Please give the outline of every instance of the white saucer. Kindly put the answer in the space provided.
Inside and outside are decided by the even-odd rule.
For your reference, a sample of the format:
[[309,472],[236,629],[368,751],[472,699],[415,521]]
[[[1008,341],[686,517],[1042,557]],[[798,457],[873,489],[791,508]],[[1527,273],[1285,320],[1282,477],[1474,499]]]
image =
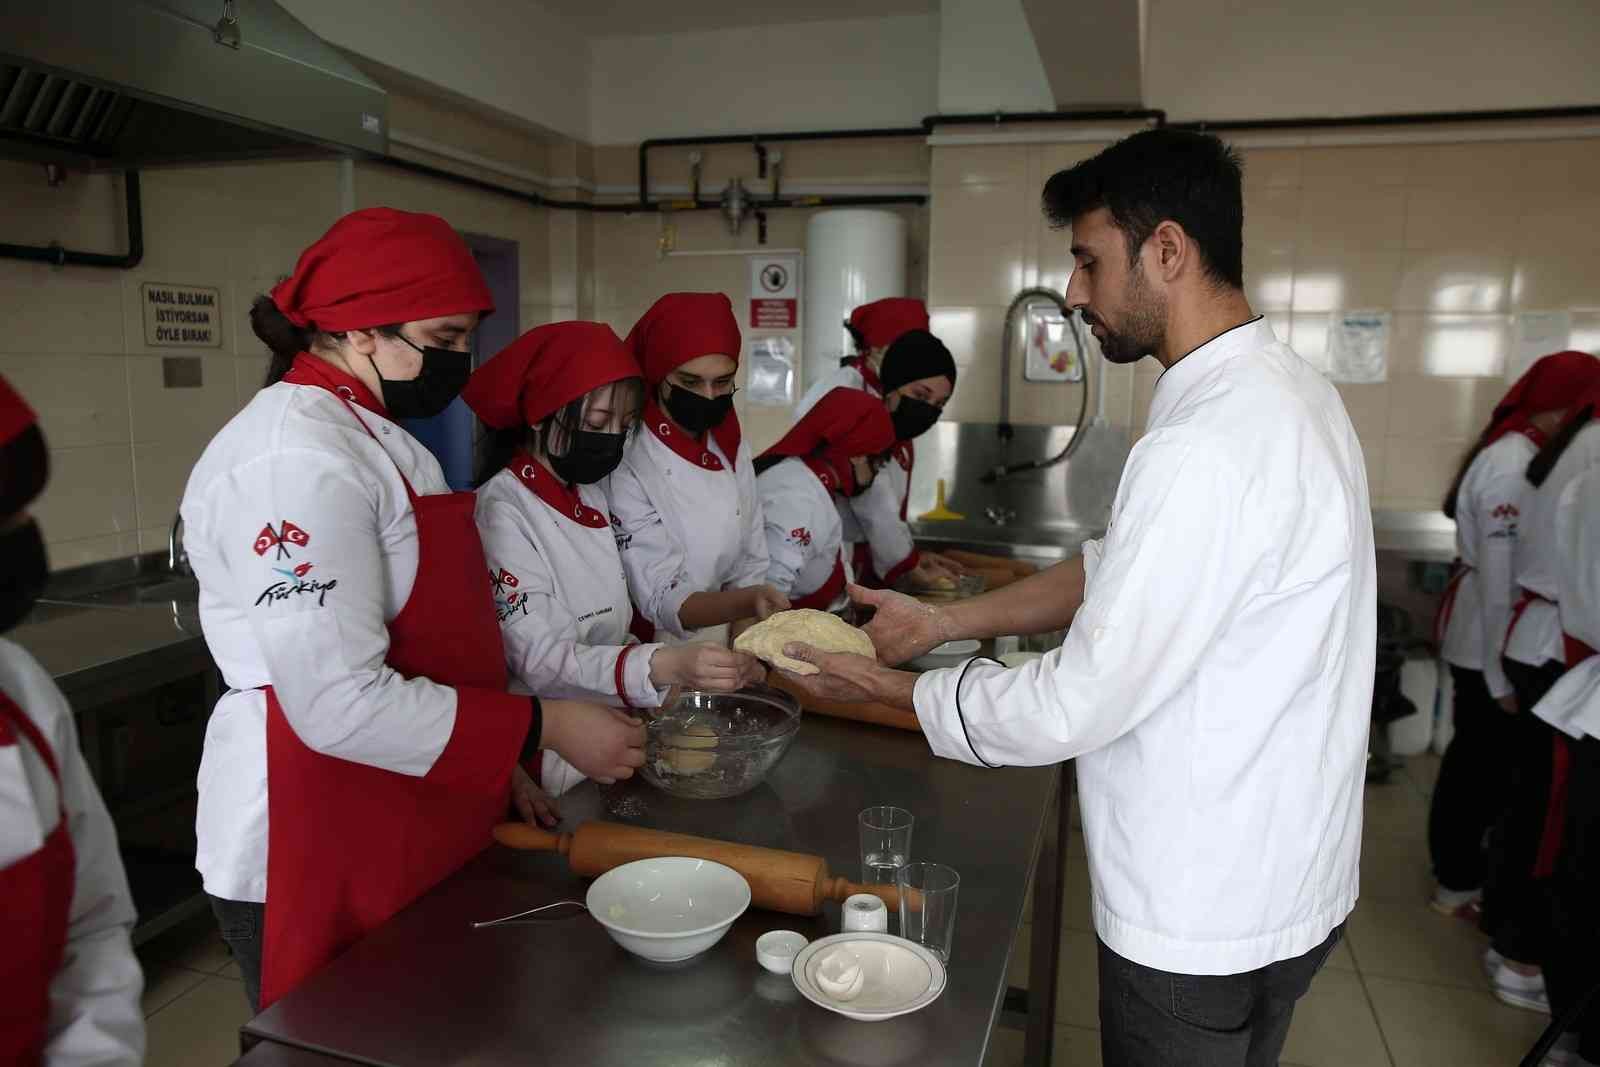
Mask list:
[[[924,946],[890,934],[871,932],[846,932],[810,942],[794,959],[791,978],[799,992],[814,1004],[849,1018],[866,1022],[882,1021],[917,1011],[938,999],[947,984],[944,964]],[[867,975],[860,995],[849,1001],[841,1001],[826,994],[817,985],[814,977],[821,959],[836,948],[855,953]]]
[[971,639],[962,639],[946,642],[930,650],[912,661],[912,666],[921,669],[938,669],[957,665],[980,650],[981,642]]

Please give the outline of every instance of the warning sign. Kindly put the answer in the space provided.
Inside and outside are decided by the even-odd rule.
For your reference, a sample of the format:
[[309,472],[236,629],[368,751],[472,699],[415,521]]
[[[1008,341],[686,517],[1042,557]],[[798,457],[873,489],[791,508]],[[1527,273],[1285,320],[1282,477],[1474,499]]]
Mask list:
[[214,288],[153,283],[143,283],[141,289],[146,345],[153,347],[222,347],[219,289]]
[[764,258],[756,256],[750,259],[751,276],[749,327],[756,329],[795,329],[798,324],[799,261],[794,258]]

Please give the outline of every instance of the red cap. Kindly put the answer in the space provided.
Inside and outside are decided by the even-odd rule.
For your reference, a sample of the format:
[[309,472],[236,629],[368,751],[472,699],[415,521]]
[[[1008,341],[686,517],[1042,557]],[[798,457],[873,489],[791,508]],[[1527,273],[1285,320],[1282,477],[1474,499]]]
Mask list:
[[10,385],[3,376],[0,376],[0,446],[6,445],[38,421],[34,411]]
[[673,370],[687,362],[705,355],[720,354],[739,362],[742,344],[742,338],[730,299],[722,293],[672,293],[659,298],[634,326],[627,338],[646,380],[653,386],[665,379]]
[[1532,417],[1541,413],[1581,406],[1585,395],[1600,391],[1600,360],[1585,352],[1567,350],[1540,357],[1515,383],[1495,408],[1483,438],[1485,446],[1509,433],[1521,431],[1529,425]]
[[908,331],[916,330],[928,331],[930,324],[928,312],[923,301],[911,298],[885,298],[858,307],[851,313],[848,323],[859,339],[869,349],[887,347]]
[[892,420],[881,400],[859,389],[840,387],[827,393],[775,444],[763,456],[805,457],[820,454],[842,479],[844,492],[854,490],[854,479],[848,461],[849,457],[876,455],[887,451],[897,443]]
[[344,216],[301,255],[292,275],[272,289],[272,301],[297,327],[336,332],[423,320],[464,313],[493,311],[493,300],[473,256],[461,237],[441,217],[380,207],[360,210]]
[[543,325],[526,332],[474,372],[460,396],[486,425],[498,429],[534,424],[598,387],[642,375],[633,355],[607,324],[573,321]]

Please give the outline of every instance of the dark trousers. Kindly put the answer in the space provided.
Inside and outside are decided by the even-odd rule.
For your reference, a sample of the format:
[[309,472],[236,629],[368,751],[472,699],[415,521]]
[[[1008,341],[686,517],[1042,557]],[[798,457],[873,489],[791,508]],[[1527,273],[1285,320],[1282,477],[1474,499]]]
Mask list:
[[222,937],[229,946],[241,971],[248,1001],[253,1014],[259,1010],[262,950],[264,935],[264,904],[257,902],[241,902],[210,896],[210,903]]
[[[1555,915],[1553,944],[1544,964],[1553,1015],[1561,1016],[1600,981],[1600,928],[1595,921],[1595,911],[1600,898],[1600,739],[1590,737],[1573,743],[1568,785],[1567,812],[1561,857],[1554,881]],[[1577,1025],[1582,1057],[1591,1062],[1600,1064],[1600,996],[1595,997]]]
[[1507,804],[1509,791],[1504,786],[1505,751],[1511,729],[1510,717],[1488,692],[1482,671],[1452,666],[1454,733],[1442,759],[1431,803],[1428,826],[1429,845],[1435,878],[1444,889],[1458,891],[1478,890],[1484,885],[1486,865],[1484,838]]
[[1131,962],[1099,943],[1100,1017],[1103,1067],[1275,1067],[1287,1038],[1294,1008],[1343,935],[1343,923],[1319,945],[1303,955],[1242,974],[1223,976],[1198,976],[1166,972]]
[[1508,764],[1508,794],[1504,809],[1490,836],[1489,863],[1484,885],[1482,926],[1498,953],[1516,962],[1535,964],[1544,959],[1551,943],[1552,879],[1532,877],[1548,809],[1555,731],[1530,711],[1564,672],[1562,664],[1552,661],[1536,668],[1506,659],[1504,668],[1516,694],[1520,711],[1509,719],[1506,752]]

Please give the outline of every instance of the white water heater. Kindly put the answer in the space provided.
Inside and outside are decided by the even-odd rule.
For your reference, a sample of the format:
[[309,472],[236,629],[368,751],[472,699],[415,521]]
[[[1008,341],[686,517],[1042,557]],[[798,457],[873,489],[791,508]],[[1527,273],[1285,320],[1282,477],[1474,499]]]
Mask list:
[[853,344],[843,324],[854,307],[879,299],[906,295],[907,225],[904,217],[892,211],[868,209],[835,209],[816,212],[808,222],[805,259],[802,379],[796,396],[838,367],[840,359],[854,352]]

